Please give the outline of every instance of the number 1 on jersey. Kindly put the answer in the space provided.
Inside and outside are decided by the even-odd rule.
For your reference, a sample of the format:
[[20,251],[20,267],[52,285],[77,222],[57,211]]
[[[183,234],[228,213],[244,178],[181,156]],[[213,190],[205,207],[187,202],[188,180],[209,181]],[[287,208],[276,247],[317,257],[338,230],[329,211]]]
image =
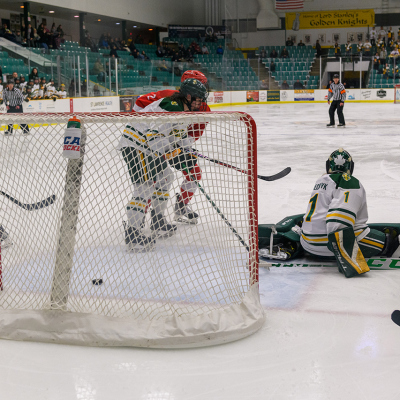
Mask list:
[[311,218],[313,214],[315,211],[316,206],[318,198],[319,193],[317,193],[310,199],[309,203],[311,203],[310,211],[309,212],[306,218],[307,223],[308,222],[311,222]]
[[350,192],[348,191],[347,191],[344,193],[345,197],[345,203],[349,202],[348,201]]

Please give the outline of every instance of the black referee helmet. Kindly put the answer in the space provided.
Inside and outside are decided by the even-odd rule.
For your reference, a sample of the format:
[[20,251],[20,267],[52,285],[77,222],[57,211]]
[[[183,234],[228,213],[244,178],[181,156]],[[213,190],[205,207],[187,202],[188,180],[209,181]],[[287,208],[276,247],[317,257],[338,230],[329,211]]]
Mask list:
[[339,77],[340,79],[339,74],[335,73],[333,76],[333,78],[338,78],[339,80]]

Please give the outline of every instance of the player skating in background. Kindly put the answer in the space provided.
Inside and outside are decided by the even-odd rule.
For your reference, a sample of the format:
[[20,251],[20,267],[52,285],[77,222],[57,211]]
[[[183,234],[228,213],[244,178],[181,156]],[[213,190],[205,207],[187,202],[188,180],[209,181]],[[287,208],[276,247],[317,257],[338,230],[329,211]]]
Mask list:
[[[187,134],[187,128],[184,124],[166,123],[159,126],[152,126],[138,122],[126,126],[118,147],[122,150],[122,155],[128,167],[128,171],[134,187],[133,197],[127,206],[127,221],[125,225],[125,240],[130,249],[137,247],[148,250],[153,247],[156,237],[172,235],[176,230],[176,226],[167,223],[164,214],[173,180],[173,173],[169,166],[167,160],[171,162],[175,168],[184,169],[184,165],[179,166],[175,164],[181,162],[180,154],[193,143],[194,139]],[[175,112],[190,111],[198,109],[202,101],[206,100],[208,95],[206,87],[196,79],[188,79],[182,83],[179,91],[170,97],[161,99],[147,106],[142,112]],[[150,238],[141,233],[143,219],[149,198],[152,199],[151,223],[150,227],[154,234]]]
[[[334,73],[333,80],[334,82],[331,84],[328,90],[328,104],[330,104],[329,114],[330,118],[330,122],[327,127],[335,126],[335,119],[334,115],[336,110],[338,115],[339,122],[338,127],[345,127],[345,121],[344,117],[343,112],[344,103],[346,99],[346,92],[345,88],[343,84],[339,82],[339,75]],[[330,101],[333,97],[332,104]]]
[[[197,162],[197,158],[193,155],[185,153],[181,153],[177,159],[169,161],[177,170],[182,170],[180,167],[184,160],[189,169],[190,174],[183,170],[184,178],[180,188],[180,193],[176,194],[175,217],[177,221],[192,224],[198,223],[198,214],[191,210],[189,203],[193,197],[197,189],[196,183],[192,180],[191,176],[196,178],[197,182],[201,180],[202,171]],[[162,91],[149,93],[139,97],[136,101],[134,106],[134,110],[139,112],[151,104],[165,97],[168,97],[180,92],[176,90],[166,90]],[[200,81],[207,89],[208,83],[206,76],[198,70],[189,70],[183,73],[181,80],[182,84],[186,79],[195,79]],[[188,136],[193,138],[195,142],[201,137],[206,127],[206,124],[193,124],[188,127]],[[204,100],[198,109],[192,109],[191,111],[211,112],[211,110]],[[150,206],[149,202],[146,212]]]

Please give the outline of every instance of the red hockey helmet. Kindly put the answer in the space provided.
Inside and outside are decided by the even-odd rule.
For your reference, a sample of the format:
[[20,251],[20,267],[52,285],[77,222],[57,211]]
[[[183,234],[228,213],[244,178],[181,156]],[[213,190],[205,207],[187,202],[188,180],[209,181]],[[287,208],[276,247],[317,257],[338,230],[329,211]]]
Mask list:
[[181,83],[188,79],[195,79],[199,80],[202,84],[207,85],[208,81],[206,76],[201,72],[196,70],[186,70],[182,75],[181,79]]

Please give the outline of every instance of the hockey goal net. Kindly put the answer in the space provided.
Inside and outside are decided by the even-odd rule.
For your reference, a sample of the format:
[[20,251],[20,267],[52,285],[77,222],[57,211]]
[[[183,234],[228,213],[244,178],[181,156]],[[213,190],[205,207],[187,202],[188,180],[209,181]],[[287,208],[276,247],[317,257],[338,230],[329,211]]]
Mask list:
[[[9,123],[14,125],[13,135],[0,135],[0,224],[8,236],[8,247],[1,249],[0,338],[91,345],[158,347],[185,347],[211,345],[235,340],[253,333],[262,326],[264,315],[258,292],[256,126],[251,117],[245,113],[223,112],[217,113],[118,114],[74,114],[81,122],[82,133],[80,159],[63,158],[64,133],[72,114],[10,114],[2,116],[1,130],[4,134]],[[127,163],[117,145],[126,127],[137,123],[153,132],[172,128],[183,131],[194,122],[207,124],[203,136],[195,144],[197,152],[204,156],[232,165],[236,170],[199,157],[197,163],[202,169],[200,185],[190,203],[193,211],[199,215],[197,224],[178,223],[175,233],[166,238],[157,238],[152,249],[132,251],[126,242],[127,207],[132,206],[134,189]],[[176,196],[186,178],[182,172],[172,167],[173,183],[165,197],[167,204],[164,214],[168,223],[174,223]],[[141,232],[148,238],[155,233],[150,228],[152,215],[150,210],[144,217]],[[29,124],[30,134],[24,135],[18,124]]]
[[396,104],[400,104],[400,84],[396,84],[394,87],[394,103]]

